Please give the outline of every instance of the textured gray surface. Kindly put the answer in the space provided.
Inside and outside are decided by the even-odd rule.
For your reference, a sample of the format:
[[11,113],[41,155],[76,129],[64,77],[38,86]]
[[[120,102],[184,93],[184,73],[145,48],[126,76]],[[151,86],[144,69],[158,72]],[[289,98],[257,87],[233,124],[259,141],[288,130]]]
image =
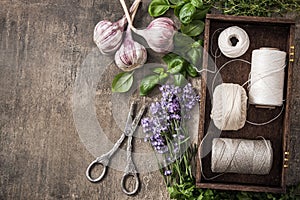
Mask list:
[[[87,166],[94,157],[89,153],[81,142],[76,130],[72,114],[72,104],[71,97],[77,73],[84,59],[95,46],[92,40],[93,28],[98,21],[105,18],[115,20],[122,16],[122,11],[118,1],[71,0],[67,1],[59,0],[46,0],[42,1],[34,0],[2,0],[0,4],[0,143],[0,199],[167,199],[168,195],[162,179],[158,172],[141,175],[142,185],[139,194],[134,197],[128,197],[121,192],[120,183],[122,172],[110,169],[105,181],[95,184],[88,183],[84,173]],[[294,79],[291,132],[291,155],[288,179],[289,184],[299,183],[300,179],[300,150],[299,143],[300,117],[299,62],[300,33],[299,29],[300,17],[297,15],[296,46],[296,61],[294,71]],[[96,99],[101,97],[102,101],[96,104],[99,121],[103,121],[105,128],[116,134],[111,136],[112,140],[118,137],[119,132],[110,114],[111,110],[110,97],[110,83],[108,81],[98,89]],[[137,16],[136,24],[141,27],[147,25],[151,19],[147,13],[148,0],[143,5]],[[109,81],[116,71],[112,70],[107,72]]]
[[[120,188],[120,182],[123,172],[111,169],[103,182],[96,184],[90,183],[85,176],[86,167],[94,158],[86,149],[80,140],[76,130],[72,114],[72,103],[71,99],[75,80],[79,69],[84,59],[95,46],[92,40],[94,26],[101,19],[115,20],[122,16],[120,4],[116,1],[93,1],[89,0],[73,1],[55,1],[51,0],[39,1],[33,0],[25,1],[0,1],[0,93],[0,150],[0,199],[147,199],[167,199],[167,193],[162,179],[158,172],[147,174],[141,174],[142,185],[139,194],[132,198],[123,194]],[[120,133],[113,121],[111,116],[110,91],[110,81],[98,89],[96,99],[99,99],[96,106],[99,120],[104,122],[105,129],[113,133],[111,140],[117,139]],[[111,82],[113,72],[108,71],[107,77]],[[147,9],[145,3],[143,10]]]

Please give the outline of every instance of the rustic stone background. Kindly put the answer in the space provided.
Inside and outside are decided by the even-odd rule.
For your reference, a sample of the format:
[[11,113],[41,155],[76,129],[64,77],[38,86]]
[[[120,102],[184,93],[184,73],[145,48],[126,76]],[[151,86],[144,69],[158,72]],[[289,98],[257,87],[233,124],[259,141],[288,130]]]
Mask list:
[[[123,172],[110,169],[104,182],[93,184],[86,180],[85,173],[86,167],[94,158],[86,149],[79,139],[75,126],[72,114],[72,92],[77,73],[84,59],[95,46],[92,40],[92,35],[95,24],[100,20],[105,18],[114,21],[120,18],[123,12],[118,1],[101,0],[42,0],[0,0],[0,152],[0,199],[168,199],[168,195],[162,179],[158,172],[141,174],[141,189],[137,196],[129,197],[123,194],[120,189],[120,182]],[[299,56],[300,38],[300,17],[290,13],[288,17],[295,17],[297,22],[296,37],[296,55],[293,80],[294,85],[293,90],[291,125],[291,153],[288,180],[288,184],[297,184],[300,180],[300,135],[300,92],[299,88],[300,82]],[[99,89],[97,99],[100,95],[104,99],[101,103],[97,103],[97,112],[100,121],[106,121],[106,128],[119,135],[118,129],[109,123],[114,119],[106,117],[111,113],[109,82],[104,87]],[[150,0],[146,0],[142,5],[135,22],[140,27],[147,25],[152,20],[147,13],[147,7]],[[108,72],[111,81],[113,72]]]

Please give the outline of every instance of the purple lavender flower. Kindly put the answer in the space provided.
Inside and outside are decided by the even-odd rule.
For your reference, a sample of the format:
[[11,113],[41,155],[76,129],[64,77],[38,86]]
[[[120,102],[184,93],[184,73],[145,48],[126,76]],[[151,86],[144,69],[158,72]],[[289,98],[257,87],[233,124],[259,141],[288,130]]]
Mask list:
[[162,154],[167,152],[168,150],[168,146],[167,148],[166,142],[164,138],[161,134],[157,133],[151,136],[150,137],[150,142],[152,146],[157,152]]
[[180,114],[172,114],[170,115],[172,120],[173,119],[180,121],[181,119],[181,118]]
[[179,147],[177,146],[173,149],[173,153],[175,153],[175,154],[179,152]]
[[164,173],[165,176],[168,176],[172,174],[172,171],[170,170],[165,170]]
[[169,101],[166,105],[167,112],[170,113],[175,113],[180,112],[180,104],[178,98],[178,96],[177,98],[174,94],[173,97],[169,99]]
[[150,107],[150,112],[154,115],[157,113],[161,112],[160,109],[161,111],[161,106],[159,102],[154,102],[156,103],[152,103]]
[[[170,158],[170,160],[175,160],[169,155],[178,154],[180,148],[178,142],[183,141],[187,138],[181,129],[180,124],[183,119],[188,119],[190,110],[194,107],[199,100],[198,96],[195,94],[191,84],[187,84],[185,87],[181,88],[177,86],[171,85],[163,85],[159,88],[162,94],[162,97],[160,101],[152,103],[149,110],[150,112],[150,116],[143,119],[141,123],[145,134],[145,141],[149,141],[154,149],[159,153],[168,155],[166,158]],[[170,150],[168,147],[168,141],[172,143]]]
[[150,118],[146,117],[147,118],[143,118],[141,121],[141,124],[143,128],[144,133],[145,133],[147,134],[152,132],[152,125],[153,127],[152,120]]
[[178,137],[180,140],[184,140],[186,138],[183,134],[179,134]]
[[191,110],[199,100],[199,96],[196,95],[193,89],[191,84],[189,82],[183,89],[183,93],[181,97],[181,101],[184,106],[186,112]]

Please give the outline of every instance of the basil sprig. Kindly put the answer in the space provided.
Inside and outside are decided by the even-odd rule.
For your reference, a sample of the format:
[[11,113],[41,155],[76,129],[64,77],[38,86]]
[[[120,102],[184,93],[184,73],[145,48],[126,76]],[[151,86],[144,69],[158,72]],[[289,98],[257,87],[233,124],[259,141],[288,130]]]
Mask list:
[[[202,55],[201,41],[193,40],[204,31],[204,20],[206,13],[210,10],[210,5],[203,2],[203,0],[152,0],[148,8],[149,14],[154,17],[158,17],[163,15],[170,9],[174,9],[174,14],[177,16],[181,23],[181,33],[177,33],[174,37],[174,53],[167,54],[162,58],[167,65],[167,69],[160,67],[154,68],[153,73],[143,78],[140,84],[140,95],[147,95],[155,86],[164,82],[170,77],[173,79],[175,85],[181,85],[185,83],[187,76],[194,77],[198,76],[198,73],[194,67],[199,67]],[[122,72],[115,77],[112,84],[112,92],[126,92],[130,89],[133,82],[133,73]]]
[[181,28],[181,32],[187,35],[192,37],[200,35],[203,32],[204,28],[204,24],[203,20],[210,9],[211,5],[209,4],[204,3],[203,0],[152,0],[148,8],[148,11],[151,16],[156,17],[160,16],[164,14],[170,9],[174,9],[174,13],[179,19],[182,24]]
[[163,15],[170,7],[170,4],[168,0],[153,0],[150,4],[148,8],[148,11],[151,16],[155,17]]
[[154,74],[146,76],[140,83],[140,95],[147,95],[154,87],[162,82],[167,80],[167,78],[172,78],[174,84],[179,86],[185,83],[188,76],[193,77],[199,76],[196,68],[201,69],[202,47],[203,41],[197,39],[199,35],[203,33],[205,25],[203,20],[210,8],[210,5],[204,4],[203,0],[152,0],[148,8],[148,11],[151,16],[156,17],[163,15],[170,9],[174,9],[174,14],[177,16],[181,23],[180,32],[176,33],[173,39],[174,45],[173,53],[169,53],[164,56],[163,60],[167,65],[167,69],[159,68],[154,69]]
[[130,87],[131,88],[133,81],[133,72],[131,73],[126,72],[122,72],[118,74],[117,74],[113,80],[112,85],[112,92],[117,92],[121,93],[129,91]]
[[149,75],[143,78],[140,84],[140,95],[143,96],[147,95],[150,91],[154,89],[156,85],[161,84],[163,84],[167,79],[169,75],[166,73],[164,68],[162,67],[158,67],[153,69],[154,74],[150,75]]
[[191,23],[187,24],[182,24],[180,30],[181,28],[181,32],[189,36],[197,36],[201,34],[204,30],[204,26],[205,26],[204,22],[200,20],[193,20]]

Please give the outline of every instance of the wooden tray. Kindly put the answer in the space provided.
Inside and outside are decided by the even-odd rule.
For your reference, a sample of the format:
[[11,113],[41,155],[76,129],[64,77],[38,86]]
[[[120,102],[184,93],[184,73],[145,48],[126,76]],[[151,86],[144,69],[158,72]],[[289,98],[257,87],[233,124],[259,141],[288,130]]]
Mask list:
[[[203,68],[213,70],[213,61],[210,57],[210,49],[214,50],[218,47],[217,42],[217,38],[221,31],[216,32],[212,38],[214,32],[219,29],[224,29],[231,26],[238,26],[244,29],[248,34],[250,41],[249,50],[239,58],[251,61],[251,55],[253,50],[262,47],[273,47],[281,50],[287,52],[287,66],[285,70],[285,87],[284,96],[285,100],[283,113],[276,120],[269,124],[262,126],[256,126],[246,123],[244,127],[237,131],[222,131],[220,137],[250,139],[256,139],[259,135],[271,141],[274,155],[273,160],[273,165],[270,174],[266,175],[245,175],[228,173],[211,180],[207,180],[202,176],[199,157],[197,159],[197,166],[196,187],[203,188],[248,191],[267,192],[285,192],[286,182],[285,178],[288,165],[288,140],[290,124],[289,115],[291,101],[292,71],[294,55],[294,40],[295,24],[293,20],[273,18],[255,17],[214,15],[208,14],[206,20],[204,50],[203,60]],[[201,95],[200,110],[199,133],[199,145],[209,130],[216,130],[210,117],[211,107],[211,87],[214,74],[203,72],[201,79],[202,88]],[[229,64],[220,71],[223,81],[227,83],[237,83],[241,85],[247,80],[250,70],[250,65],[242,62],[234,62]],[[275,109],[258,108],[253,105],[248,105],[247,116],[247,120],[258,122],[264,122],[270,120],[280,112],[282,108],[277,106]],[[212,177],[218,174],[211,172],[211,152],[207,156],[201,159],[203,172],[206,177]],[[218,68],[231,59],[228,58],[223,55],[217,59],[216,64]],[[217,81],[214,85],[218,85]]]

